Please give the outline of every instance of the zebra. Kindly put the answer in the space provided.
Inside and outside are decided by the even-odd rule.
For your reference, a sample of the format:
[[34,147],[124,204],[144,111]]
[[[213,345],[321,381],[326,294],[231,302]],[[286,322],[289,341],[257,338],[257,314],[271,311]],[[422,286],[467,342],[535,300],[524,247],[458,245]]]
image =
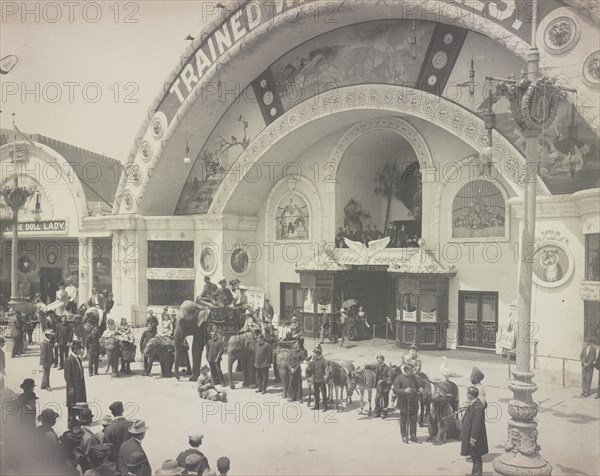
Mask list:
[[363,409],[365,405],[364,398],[364,391],[367,390],[368,394],[369,411],[367,416],[371,416],[372,412],[372,408],[371,404],[372,398],[372,391],[376,386],[376,372],[369,369],[359,369],[351,374],[355,383],[355,387],[360,396],[360,414],[363,414]]

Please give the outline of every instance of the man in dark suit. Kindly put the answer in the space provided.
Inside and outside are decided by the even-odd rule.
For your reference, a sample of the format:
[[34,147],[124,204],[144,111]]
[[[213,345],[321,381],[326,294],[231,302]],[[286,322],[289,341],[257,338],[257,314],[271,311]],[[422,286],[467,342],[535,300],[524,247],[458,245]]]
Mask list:
[[124,408],[122,401],[114,401],[109,407],[110,410],[114,418],[112,423],[105,428],[104,433],[104,443],[111,443],[113,446],[113,453],[109,456],[109,460],[113,462],[117,462],[118,453],[122,444],[129,438],[129,429],[133,423],[133,421],[128,420],[123,416]]
[[397,397],[397,405],[400,411],[400,424],[402,441],[408,445],[410,436],[410,440],[416,443],[420,443],[416,436],[416,432],[418,409],[418,384],[414,375],[414,369],[412,365],[405,363],[402,367],[402,374],[398,375],[393,384],[393,390]]
[[122,475],[128,475],[127,462],[130,455],[137,452],[143,453],[146,457],[146,461],[143,465],[143,469],[136,473],[137,476],[152,476],[152,470],[141,444],[142,441],[148,428],[145,424],[145,420],[138,420],[133,423],[129,429],[130,438],[122,444],[118,452],[117,465],[119,470]]
[[488,453],[488,445],[485,421],[485,412],[483,403],[478,398],[479,392],[476,387],[470,386],[467,390],[467,397],[469,405],[465,412],[462,422],[461,441],[461,456],[471,456],[473,464],[472,476],[482,476],[482,456]]
[[66,382],[68,417],[69,424],[76,418],[75,409],[75,405],[80,402],[87,402],[86,388],[83,368],[81,359],[82,345],[81,341],[76,340],[71,343],[71,351],[64,364],[64,377]]
[[594,371],[594,364],[596,360],[596,350],[589,336],[585,341],[584,345],[580,354],[580,358],[582,369],[582,391],[581,396],[586,397],[590,394],[591,385]]
[[385,364],[383,355],[379,355],[375,364],[365,366],[365,368],[376,372],[376,379],[375,416],[385,418],[387,417],[387,408],[389,404],[389,392],[391,388],[389,381],[389,366]]
[[179,467],[186,468],[186,458],[190,455],[195,454],[202,458],[197,473],[200,475],[202,475],[206,469],[210,469],[210,467],[207,459],[203,453],[199,451],[198,447],[201,445],[203,438],[203,434],[196,434],[189,436],[188,440],[190,447],[184,451],[179,454],[176,459]]
[[50,373],[53,362],[53,351],[55,344],[55,333],[53,329],[47,329],[44,333],[44,339],[40,344],[40,359],[39,364],[43,372],[42,382],[40,388],[52,391],[50,384]]

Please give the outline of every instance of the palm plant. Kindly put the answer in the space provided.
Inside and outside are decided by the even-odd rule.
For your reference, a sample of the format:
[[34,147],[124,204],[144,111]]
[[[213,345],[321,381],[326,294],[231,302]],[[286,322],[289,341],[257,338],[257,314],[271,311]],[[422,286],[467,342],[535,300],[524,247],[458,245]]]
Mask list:
[[376,173],[374,194],[383,194],[387,199],[387,203],[384,227],[384,230],[387,230],[388,223],[390,214],[392,197],[398,193],[402,176],[402,172],[398,167],[398,161],[397,159],[393,162],[386,162],[381,170]]

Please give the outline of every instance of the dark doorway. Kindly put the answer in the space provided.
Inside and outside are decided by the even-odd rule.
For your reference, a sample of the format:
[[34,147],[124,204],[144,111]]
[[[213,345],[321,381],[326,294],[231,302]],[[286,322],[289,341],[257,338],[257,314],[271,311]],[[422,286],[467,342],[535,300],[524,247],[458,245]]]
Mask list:
[[498,328],[498,292],[492,292],[459,291],[459,345],[486,348],[495,348],[497,328]]
[[56,292],[58,289],[58,285],[62,280],[62,268],[40,268],[40,292],[42,296],[42,301],[46,303],[54,302],[56,298]]
[[362,270],[348,273],[346,284],[344,288],[344,299],[357,299],[361,305],[365,306],[368,316],[370,324],[379,324],[387,322],[385,318],[389,315],[390,276],[386,271],[365,271]]

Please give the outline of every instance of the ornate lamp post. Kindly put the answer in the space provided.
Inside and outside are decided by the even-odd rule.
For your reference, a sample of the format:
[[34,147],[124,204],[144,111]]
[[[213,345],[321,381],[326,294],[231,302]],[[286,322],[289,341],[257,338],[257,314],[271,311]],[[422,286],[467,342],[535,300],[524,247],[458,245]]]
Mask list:
[[12,212],[12,232],[11,255],[11,296],[10,303],[17,303],[19,298],[18,291],[17,273],[18,267],[18,212],[26,203],[28,198],[35,194],[35,189],[32,187],[27,188],[19,186],[19,181],[17,167],[16,132],[15,123],[13,113],[13,129],[14,133],[13,152],[13,159],[14,173],[12,186],[3,186],[0,192],[4,199],[7,206],[11,208]]
[[[539,55],[536,45],[537,15],[537,0],[533,1],[532,40],[528,58],[528,75],[522,74],[521,80],[490,78],[485,79],[497,83],[497,99],[502,96],[508,99],[513,117],[526,140],[526,165],[524,173],[525,190],[524,201],[524,216],[519,269],[518,302],[518,329],[524,333],[530,328],[532,291],[533,260],[527,258],[527,250],[535,241],[536,203],[538,164],[538,140],[541,133],[550,126],[556,115],[559,102],[565,97],[565,90],[557,87],[555,82],[545,77],[538,78]],[[508,411],[511,418],[508,425],[508,435],[505,447],[505,452],[493,460],[494,470],[503,475],[550,475],[553,467],[541,457],[537,439],[538,435],[536,418],[539,406],[533,400],[532,395],[538,388],[532,381],[534,375],[530,367],[531,353],[530,342],[517,334],[516,369],[512,374],[513,378],[508,386],[513,393],[513,397],[508,404]]]

